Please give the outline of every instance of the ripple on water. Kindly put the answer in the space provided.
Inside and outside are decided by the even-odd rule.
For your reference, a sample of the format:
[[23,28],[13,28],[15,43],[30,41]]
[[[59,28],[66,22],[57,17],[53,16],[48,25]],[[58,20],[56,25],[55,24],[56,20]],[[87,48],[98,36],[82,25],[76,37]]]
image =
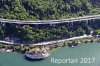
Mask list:
[[[67,47],[61,48],[56,49],[52,51],[50,57],[47,58],[43,60],[39,61],[27,61],[25,58],[24,60],[24,56],[20,54],[16,53],[11,52],[13,53],[0,52],[0,66],[100,66],[100,43],[92,43],[94,44],[89,43],[87,44],[79,45],[78,47],[72,48]],[[73,64],[59,64],[51,63],[50,59],[52,58],[56,58],[61,59],[68,58],[68,57],[72,58],[89,57],[90,58],[95,57],[96,59],[94,63],[90,64],[79,64],[81,63]]]

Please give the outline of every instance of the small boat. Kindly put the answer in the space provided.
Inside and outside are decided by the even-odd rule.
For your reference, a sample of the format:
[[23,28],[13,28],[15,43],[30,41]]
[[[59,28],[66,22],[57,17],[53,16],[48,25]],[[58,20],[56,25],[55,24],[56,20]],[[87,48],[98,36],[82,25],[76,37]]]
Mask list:
[[71,47],[74,48],[73,44]]
[[30,51],[26,51],[25,54],[26,57],[30,59],[36,60],[43,59],[47,58],[50,54],[46,51],[38,50],[39,51],[36,50],[32,51],[31,49]]
[[4,51],[8,52],[12,52],[12,50],[8,49]]
[[79,44],[83,43],[79,41],[78,44]]

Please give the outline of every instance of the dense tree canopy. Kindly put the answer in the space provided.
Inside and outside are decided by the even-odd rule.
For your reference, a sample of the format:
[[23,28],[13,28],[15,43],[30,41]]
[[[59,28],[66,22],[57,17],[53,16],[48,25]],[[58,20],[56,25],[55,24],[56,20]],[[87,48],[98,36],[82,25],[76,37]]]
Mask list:
[[3,39],[1,38],[5,39],[6,37],[13,38],[18,38],[22,41],[28,42],[29,41],[37,42],[44,41],[53,40],[67,38],[75,36],[78,36],[83,35],[85,30],[82,28],[81,27],[77,28],[76,28],[72,31],[71,31],[66,27],[68,26],[57,26],[53,27],[49,28],[51,27],[47,28],[49,27],[45,28],[35,28],[28,25],[21,25],[23,26],[12,24],[7,24],[4,26],[0,26],[0,38]]
[[[27,20],[41,20],[58,19],[64,19],[68,18],[81,16],[93,14],[100,14],[100,0],[0,0],[0,18],[10,19]],[[79,36],[84,34],[87,31],[85,30],[84,30],[83,26],[79,25],[73,29],[72,25],[71,27],[59,24],[61,25],[57,26],[54,27],[53,25],[52,28],[50,25],[45,27],[46,28],[42,28],[40,25],[39,28],[36,28],[32,26],[28,25],[9,24],[7,23],[4,27],[1,23],[0,28],[0,38],[3,39],[1,38],[5,39],[7,37],[14,38],[18,38],[22,41],[27,41],[25,42],[29,41],[38,42],[42,41],[58,39],[67,38],[75,36]],[[94,25],[90,27],[93,27],[98,28],[100,26],[98,23],[98,26],[93,24]],[[97,30],[99,31],[96,31],[98,34],[100,30]],[[86,25],[85,27],[87,28]]]
[[72,17],[76,17],[90,14],[96,14],[100,13],[100,0],[0,0],[0,18],[16,19],[25,20],[42,20],[46,19],[44,20],[49,19],[63,19]]

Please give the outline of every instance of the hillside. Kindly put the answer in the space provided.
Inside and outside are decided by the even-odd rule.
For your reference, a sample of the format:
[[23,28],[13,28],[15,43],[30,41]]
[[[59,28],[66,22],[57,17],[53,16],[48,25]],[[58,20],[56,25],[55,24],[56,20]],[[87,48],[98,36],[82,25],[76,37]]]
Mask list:
[[81,16],[93,14],[99,14],[100,12],[100,0],[0,0],[0,18],[14,19],[27,20],[41,20],[56,19],[63,19],[72,17],[76,17]]

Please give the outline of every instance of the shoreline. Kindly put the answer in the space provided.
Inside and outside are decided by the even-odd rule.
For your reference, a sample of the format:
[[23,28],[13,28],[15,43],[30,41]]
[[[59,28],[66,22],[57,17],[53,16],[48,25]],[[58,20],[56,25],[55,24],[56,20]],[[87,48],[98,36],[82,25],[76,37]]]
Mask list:
[[[94,36],[88,35],[82,35],[84,36],[71,37],[72,38],[63,39],[55,40],[42,42],[35,43],[29,44],[31,43],[26,44],[22,44],[27,46],[28,45],[35,45],[36,46],[41,45],[45,45],[57,43],[69,40],[73,40],[85,38],[92,38]],[[0,39],[0,43],[6,44],[9,45],[23,45],[20,43],[16,43],[7,41],[1,40]]]
[[[22,44],[17,46],[9,44],[8,45],[2,44],[0,45],[6,45],[4,46],[6,47],[2,46],[3,47],[0,46],[0,51],[11,52],[13,52],[22,53],[22,54],[31,49],[34,49],[35,46],[46,46],[50,49],[48,50],[51,51],[56,48],[63,47],[67,46],[72,48],[78,45],[79,44],[90,42],[94,42],[93,38],[94,40],[94,37],[90,35],[84,35],[82,36],[74,37],[67,39],[61,40],[51,41],[46,43],[46,42],[36,44],[32,44],[32,46],[25,46]],[[96,38],[95,41],[97,42]],[[99,41],[100,41],[100,40],[99,39]],[[51,43],[51,44],[50,45],[50,43]]]

